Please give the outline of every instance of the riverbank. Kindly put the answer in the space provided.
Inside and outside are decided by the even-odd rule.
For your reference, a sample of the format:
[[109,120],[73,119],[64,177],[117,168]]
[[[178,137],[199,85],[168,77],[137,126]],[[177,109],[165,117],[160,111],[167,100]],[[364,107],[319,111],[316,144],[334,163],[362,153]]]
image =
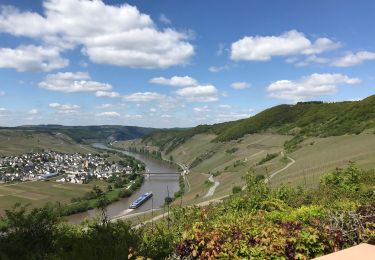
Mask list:
[[[120,198],[107,206],[107,213],[109,218],[112,219],[120,216],[129,214],[128,209],[129,205],[138,197],[143,194],[150,191],[154,194],[153,198],[143,204],[143,205],[136,209],[131,211],[131,213],[138,213],[149,210],[153,208],[159,208],[163,206],[168,193],[173,194],[179,190],[179,175],[176,169],[169,164],[162,163],[158,160],[141,155],[109,147],[101,143],[98,143],[93,145],[96,149],[109,150],[131,156],[144,163],[146,168],[151,172],[157,174],[146,175],[142,184],[135,192],[128,197]],[[94,218],[101,214],[99,210],[94,208],[84,212],[68,216],[68,221],[71,223],[79,223],[88,218]]]

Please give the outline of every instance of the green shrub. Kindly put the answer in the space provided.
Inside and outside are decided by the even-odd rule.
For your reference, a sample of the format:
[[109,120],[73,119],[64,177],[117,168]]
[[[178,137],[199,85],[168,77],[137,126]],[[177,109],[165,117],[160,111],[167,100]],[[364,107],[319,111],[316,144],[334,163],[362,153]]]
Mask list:
[[240,193],[242,190],[243,189],[239,186],[234,186],[232,189],[232,193],[235,194]]
[[261,165],[277,157],[278,155],[278,153],[274,153],[270,154],[267,153],[266,157],[265,157],[258,162],[257,165]]

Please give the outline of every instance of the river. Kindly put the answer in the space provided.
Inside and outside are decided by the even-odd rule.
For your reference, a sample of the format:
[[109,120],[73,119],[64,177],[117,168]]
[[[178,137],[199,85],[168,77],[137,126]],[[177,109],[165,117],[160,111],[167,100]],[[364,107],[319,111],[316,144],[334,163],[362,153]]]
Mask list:
[[[107,213],[110,219],[123,215],[142,212],[149,210],[153,207],[155,209],[163,206],[165,198],[169,195],[173,198],[173,194],[179,190],[179,176],[175,167],[144,155],[129,152],[111,148],[109,148],[103,144],[94,144],[93,146],[96,148],[114,150],[133,157],[145,163],[147,169],[152,173],[160,173],[158,174],[152,174],[146,177],[143,185],[128,198],[125,198],[111,204],[107,208]],[[101,213],[96,209],[68,216],[67,218],[70,223],[78,224],[86,218],[92,218],[96,217]],[[153,197],[147,201],[137,209],[133,210],[128,209],[129,205],[141,195],[146,192],[151,192],[153,193]]]

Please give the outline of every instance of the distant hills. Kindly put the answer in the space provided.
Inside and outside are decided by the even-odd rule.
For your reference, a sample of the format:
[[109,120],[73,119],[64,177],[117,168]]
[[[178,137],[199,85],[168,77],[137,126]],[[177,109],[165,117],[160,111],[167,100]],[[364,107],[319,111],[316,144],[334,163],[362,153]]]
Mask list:
[[38,133],[44,133],[55,134],[60,133],[68,136],[78,143],[88,143],[98,141],[128,140],[142,137],[147,134],[150,134],[157,129],[152,128],[148,128],[132,126],[117,126],[113,125],[91,126],[73,126],[51,125],[38,125],[36,126],[5,127],[0,128],[1,129],[24,131]]
[[53,134],[60,133],[64,134],[68,136],[78,143],[88,143],[98,141],[127,140],[141,138],[145,142],[150,142],[168,153],[169,152],[193,136],[201,133],[217,135],[213,142],[224,142],[238,139],[248,134],[266,132],[299,136],[315,136],[320,137],[335,136],[347,134],[358,134],[367,129],[375,127],[375,95],[373,95],[361,101],[349,101],[330,103],[324,103],[319,101],[307,102],[300,102],[294,105],[279,105],[265,110],[249,118],[234,121],[211,125],[202,125],[192,128],[183,128],[161,129],[132,126],[106,125],[96,126],[76,126],[46,125],[11,127],[0,127],[0,129],[11,129],[30,132],[41,133],[49,133]]
[[192,129],[168,130],[156,131],[144,137],[144,142],[151,142],[155,145],[166,151],[167,153],[186,141],[189,138],[197,134],[204,133],[210,133],[218,135],[213,141],[220,142],[230,141],[238,139],[247,134],[266,132],[272,132],[282,134],[288,134],[298,136],[315,136],[319,137],[336,136],[348,134],[358,134],[367,129],[375,127],[375,94],[367,98],[360,101],[349,101],[330,103],[325,103],[317,101],[309,102],[300,102],[294,105],[279,105],[265,110],[250,118],[229,122],[211,125],[200,125]]

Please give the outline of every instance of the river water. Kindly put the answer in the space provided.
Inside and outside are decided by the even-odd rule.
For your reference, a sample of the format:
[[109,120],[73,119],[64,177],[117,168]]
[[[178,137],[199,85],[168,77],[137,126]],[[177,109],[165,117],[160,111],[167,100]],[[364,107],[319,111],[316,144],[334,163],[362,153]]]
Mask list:
[[[110,219],[129,214],[137,213],[149,210],[153,207],[155,209],[163,206],[165,198],[169,195],[173,198],[173,194],[179,190],[179,176],[176,168],[160,161],[146,156],[125,151],[109,148],[103,144],[94,144],[93,146],[97,148],[114,150],[136,158],[137,159],[144,162],[149,172],[159,174],[151,174],[146,176],[143,185],[128,198],[125,198],[111,204],[107,208],[107,213]],[[81,222],[86,218],[93,218],[99,216],[100,212],[96,209],[68,216],[67,218],[70,223],[76,224]],[[153,197],[147,201],[137,209],[131,210],[128,209],[129,205],[141,195],[150,191],[153,193]]]

